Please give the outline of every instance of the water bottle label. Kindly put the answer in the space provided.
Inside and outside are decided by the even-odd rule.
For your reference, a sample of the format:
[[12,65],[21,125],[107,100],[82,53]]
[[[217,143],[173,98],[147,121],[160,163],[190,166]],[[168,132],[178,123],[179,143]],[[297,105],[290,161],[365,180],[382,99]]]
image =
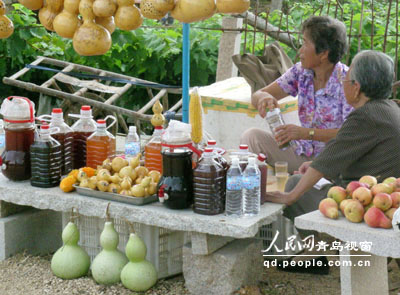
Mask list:
[[0,135],[0,149],[4,148],[5,146],[5,135]]
[[256,188],[260,186],[260,175],[253,175],[251,176],[247,176],[243,177],[243,188],[251,190],[252,189]]
[[232,176],[227,178],[227,190],[241,190],[242,188],[242,176]]
[[140,143],[138,142],[133,142],[125,144],[125,155],[129,157],[132,156],[132,157],[137,155],[140,151]]

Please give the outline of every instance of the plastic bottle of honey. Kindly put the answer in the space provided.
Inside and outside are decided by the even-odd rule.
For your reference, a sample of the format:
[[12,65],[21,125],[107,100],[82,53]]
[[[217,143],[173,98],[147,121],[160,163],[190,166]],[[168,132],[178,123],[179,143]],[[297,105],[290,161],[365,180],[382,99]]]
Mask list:
[[[102,165],[103,161],[108,158],[115,157],[116,143],[115,137],[111,133],[107,131],[106,120],[97,120],[96,125],[97,125],[97,129],[92,135],[88,137],[86,145],[86,155],[87,153],[86,162],[86,166],[96,169],[98,165]],[[111,124],[109,127],[113,126]]]
[[155,129],[153,133],[152,137],[145,147],[145,166],[150,172],[150,170],[154,170],[158,171],[162,174],[162,153],[161,155],[162,147],[162,137],[163,127],[161,126],[154,126]]
[[46,123],[41,126],[38,140],[33,143],[30,148],[31,168],[31,179],[30,181],[32,186],[47,188],[56,186],[60,183],[62,163],[62,149],[60,143],[50,136],[50,126]]
[[193,172],[193,186],[194,204],[193,209],[195,213],[207,215],[215,215],[224,212],[225,208],[225,183],[224,185],[225,173],[224,169],[220,164],[215,161],[213,150],[212,148],[205,148],[202,158]]
[[92,112],[90,106],[83,105],[80,111],[80,115],[70,114],[71,117],[79,118],[79,120],[72,125],[73,133],[73,169],[78,169],[86,165],[86,146],[87,138],[91,135],[96,131],[96,122],[92,118]]

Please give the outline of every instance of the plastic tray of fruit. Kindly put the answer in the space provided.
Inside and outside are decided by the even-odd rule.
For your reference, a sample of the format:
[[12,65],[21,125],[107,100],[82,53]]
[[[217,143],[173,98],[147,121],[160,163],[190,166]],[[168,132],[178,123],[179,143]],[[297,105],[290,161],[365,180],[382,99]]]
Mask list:
[[154,202],[158,201],[158,199],[157,195],[152,195],[144,197],[140,197],[126,196],[120,194],[114,193],[104,192],[96,190],[94,190],[90,188],[80,187],[80,186],[76,184],[72,186],[74,186],[78,194],[79,194],[91,197],[96,198],[112,201],[116,201],[134,205],[143,205]]

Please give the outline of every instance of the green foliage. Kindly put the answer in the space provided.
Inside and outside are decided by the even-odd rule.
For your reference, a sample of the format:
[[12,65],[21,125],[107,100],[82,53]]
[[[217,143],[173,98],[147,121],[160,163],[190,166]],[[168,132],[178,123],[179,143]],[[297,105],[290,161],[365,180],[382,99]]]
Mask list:
[[[182,64],[182,26],[176,21],[173,28],[165,28],[156,21],[145,19],[143,26],[135,31],[122,31],[117,29],[112,35],[112,48],[103,56],[84,57],[76,54],[72,46],[72,40],[61,38],[57,34],[46,31],[42,26],[37,24],[36,14],[19,4],[14,4],[14,10],[8,15],[14,23],[15,31],[13,35],[7,39],[0,40],[0,77],[12,75],[31,62],[39,55],[93,67],[164,84],[181,86]],[[218,48],[220,32],[192,28],[190,32],[191,46],[191,85],[206,85],[214,82],[218,55]],[[147,92],[141,88],[135,88],[128,92],[118,101],[118,105],[131,109],[138,109],[146,103],[148,99]],[[49,73],[40,70],[39,75],[29,73],[23,76],[23,80],[39,83],[51,77]],[[24,95],[21,90],[0,83],[0,90],[3,97],[11,95]],[[217,15],[213,18],[201,23],[202,27],[215,27],[220,21],[221,17]],[[34,97],[32,93],[25,93],[29,98]],[[32,73],[39,73],[31,70]]]

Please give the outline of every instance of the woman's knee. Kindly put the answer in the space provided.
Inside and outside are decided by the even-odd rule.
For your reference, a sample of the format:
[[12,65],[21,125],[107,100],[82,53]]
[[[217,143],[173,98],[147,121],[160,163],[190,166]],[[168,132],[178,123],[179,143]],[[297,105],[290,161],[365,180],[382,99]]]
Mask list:
[[242,134],[240,138],[240,144],[245,144],[249,145],[251,144],[262,135],[265,131],[261,130],[263,129],[255,128],[254,127],[249,129],[248,129],[244,132]]

